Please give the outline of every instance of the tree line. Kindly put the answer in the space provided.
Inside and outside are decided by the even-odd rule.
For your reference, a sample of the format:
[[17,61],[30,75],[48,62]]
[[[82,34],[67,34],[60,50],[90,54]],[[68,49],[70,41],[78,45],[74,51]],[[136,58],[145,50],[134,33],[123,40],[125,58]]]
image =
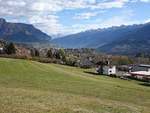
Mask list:
[[12,43],[7,43],[7,45],[6,43],[3,49],[4,50],[0,50],[0,54],[6,54],[11,55],[12,54],[16,54],[17,49],[16,48],[14,44]]
[[[73,66],[80,65],[97,65],[97,63],[104,60],[105,59],[107,59],[107,55],[103,55],[93,54],[95,55],[90,58],[90,57],[83,56],[85,57],[81,56],[83,55],[79,56],[74,56],[77,54],[73,54],[74,51],[69,52],[69,55],[71,56],[66,55],[68,51],[63,49],[49,49],[44,52],[45,55],[43,57],[43,53],[39,50],[34,48],[31,49],[30,47],[29,51],[30,51],[28,55],[29,56],[33,58],[36,57],[39,59],[46,58],[47,58],[49,62],[50,59],[54,59],[60,61],[64,64]],[[110,61],[116,65],[125,65],[137,63],[150,64],[150,58],[149,54],[145,54],[139,53],[141,54],[137,54],[136,57],[122,56],[110,56],[109,62]],[[18,54],[18,48],[15,44],[11,43],[5,43],[3,50],[0,50],[0,54],[4,54],[13,55]]]

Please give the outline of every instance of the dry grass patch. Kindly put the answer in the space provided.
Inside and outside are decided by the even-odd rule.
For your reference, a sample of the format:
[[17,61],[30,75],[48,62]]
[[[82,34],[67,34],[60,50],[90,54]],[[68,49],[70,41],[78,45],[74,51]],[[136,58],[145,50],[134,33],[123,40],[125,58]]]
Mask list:
[[146,110],[142,113],[146,113],[145,111],[149,110],[145,108],[141,108],[140,106],[136,106],[131,104],[120,103],[116,101],[111,101],[97,98],[89,97],[85,97],[78,95],[71,94],[65,93],[54,92],[46,91],[43,92],[35,90],[27,90],[15,88],[1,88],[0,93],[1,98],[0,99],[1,106],[0,107],[0,112],[3,113],[111,113],[141,113],[142,110]]

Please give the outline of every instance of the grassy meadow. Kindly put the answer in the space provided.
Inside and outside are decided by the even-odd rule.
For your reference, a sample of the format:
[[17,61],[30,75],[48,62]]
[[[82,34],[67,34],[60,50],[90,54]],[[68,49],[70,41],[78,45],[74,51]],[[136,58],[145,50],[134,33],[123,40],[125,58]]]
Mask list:
[[47,64],[36,62],[24,60],[8,59],[4,58],[0,58],[0,113],[150,113],[150,87],[142,85],[144,83],[138,81],[130,80],[123,80],[115,78],[104,76],[98,76],[95,74],[91,74],[96,70],[88,69],[83,69],[66,66],[55,64]]

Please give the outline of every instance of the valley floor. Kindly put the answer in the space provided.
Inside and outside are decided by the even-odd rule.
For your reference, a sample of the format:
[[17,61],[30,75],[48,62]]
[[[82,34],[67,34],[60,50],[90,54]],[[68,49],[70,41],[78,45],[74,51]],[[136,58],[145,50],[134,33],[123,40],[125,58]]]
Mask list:
[[[146,83],[130,80],[130,81],[112,78],[105,76],[97,76],[94,73],[94,70],[88,69],[83,69],[66,66],[54,64],[47,64],[30,61],[12,59],[0,58],[0,113],[150,113],[150,87],[145,85]],[[91,71],[93,74],[90,74]]]

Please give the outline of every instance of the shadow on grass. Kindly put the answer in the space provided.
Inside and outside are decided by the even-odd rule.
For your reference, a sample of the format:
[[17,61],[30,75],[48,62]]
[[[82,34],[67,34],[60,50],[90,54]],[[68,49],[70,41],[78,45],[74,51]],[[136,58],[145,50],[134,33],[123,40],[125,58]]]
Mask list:
[[94,72],[84,71],[84,73],[95,75],[99,75],[99,73]]
[[147,86],[145,87],[150,87],[150,83],[141,83],[138,85]]
[[146,80],[139,79],[134,77],[126,77],[131,80],[134,80],[139,81],[144,83],[139,83],[139,85],[150,87],[150,81]]

